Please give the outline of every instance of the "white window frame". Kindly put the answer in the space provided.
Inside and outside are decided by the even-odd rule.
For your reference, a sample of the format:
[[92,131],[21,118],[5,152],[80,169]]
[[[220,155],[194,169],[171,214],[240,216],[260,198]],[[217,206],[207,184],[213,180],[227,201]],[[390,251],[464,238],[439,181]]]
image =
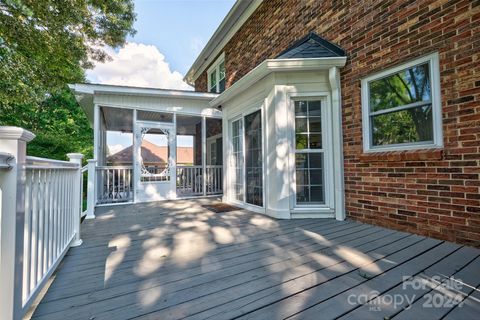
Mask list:
[[[365,153],[372,152],[397,151],[433,148],[443,148],[442,117],[439,66],[439,56],[437,52],[411,61],[369,76],[361,80],[362,123],[363,137],[363,149]],[[370,119],[371,115],[369,101],[369,82],[380,79],[411,67],[425,63],[429,63],[429,67],[431,86],[431,95],[433,130],[433,142],[417,142],[387,145],[383,146],[372,146],[371,126]],[[398,111],[408,108],[408,105],[395,108]]]
[[[211,92],[211,89],[215,84],[216,88],[215,93],[220,93],[219,82],[226,77],[220,79],[220,64],[225,62],[225,55],[226,54],[222,53],[207,71],[208,88],[208,92]],[[216,83],[214,84],[211,83],[211,78],[210,76],[214,71],[216,75]]]
[[[298,213],[299,212],[314,210],[317,212],[334,212],[335,208],[334,201],[334,191],[335,187],[333,173],[336,168],[333,162],[333,149],[332,124],[332,107],[330,93],[326,92],[291,92],[287,94],[289,106],[289,111],[290,123],[295,123],[295,101],[310,100],[320,100],[322,104],[321,114],[322,120],[322,149],[307,149],[310,150],[322,150],[324,157],[324,204],[316,203],[297,203],[296,196],[296,190],[291,194],[290,201],[290,209]],[[290,159],[291,163],[291,175],[292,181],[296,189],[296,181],[295,158],[296,151],[295,144],[295,130],[293,125],[290,135],[292,146],[292,155]]]

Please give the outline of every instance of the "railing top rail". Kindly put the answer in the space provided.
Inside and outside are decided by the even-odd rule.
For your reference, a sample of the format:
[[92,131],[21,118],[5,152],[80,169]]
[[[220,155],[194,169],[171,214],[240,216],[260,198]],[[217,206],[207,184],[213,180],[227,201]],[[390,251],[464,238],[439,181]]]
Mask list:
[[96,166],[96,169],[100,170],[115,169],[133,169],[133,167],[132,165],[128,165],[122,166],[119,165],[115,166]]
[[0,152],[0,169],[9,169],[13,166],[9,163],[14,159],[14,156],[11,154],[3,152]]
[[28,156],[26,158],[26,167],[29,168],[63,168],[79,168],[78,164],[67,161],[66,161],[36,157]]
[[187,168],[193,168],[191,169],[198,168],[202,168],[202,165],[178,165],[175,167],[180,169]]
[[221,168],[224,166],[222,165],[206,165],[206,168]]

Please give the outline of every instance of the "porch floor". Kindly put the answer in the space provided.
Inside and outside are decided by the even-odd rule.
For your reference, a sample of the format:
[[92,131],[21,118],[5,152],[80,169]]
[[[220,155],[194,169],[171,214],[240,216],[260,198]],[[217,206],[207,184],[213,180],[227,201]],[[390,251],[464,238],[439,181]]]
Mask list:
[[[314,319],[348,318],[353,319],[463,319],[476,318],[480,311],[480,250],[455,244],[350,221],[341,222],[329,219],[277,220],[244,210],[219,213],[209,211],[201,206],[213,200],[199,199],[132,205],[105,207],[98,210],[96,220],[85,220],[82,225],[83,246],[70,249],[47,292],[33,314],[33,319],[128,319],[132,318],[153,319],[230,319],[234,318],[273,319],[293,318]],[[440,283],[452,276],[459,281],[447,287]],[[415,276],[415,282],[405,282],[405,276]],[[366,303],[376,294],[381,294],[379,299]],[[407,305],[407,298],[412,304],[411,308],[404,310]],[[461,307],[455,304],[455,298],[462,302]],[[398,303],[395,309],[392,299]]]

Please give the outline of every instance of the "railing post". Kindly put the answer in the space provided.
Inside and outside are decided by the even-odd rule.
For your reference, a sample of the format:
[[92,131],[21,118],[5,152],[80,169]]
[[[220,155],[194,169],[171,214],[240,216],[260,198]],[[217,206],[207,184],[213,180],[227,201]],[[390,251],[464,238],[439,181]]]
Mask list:
[[26,144],[36,136],[32,133],[19,127],[0,127],[0,152],[11,155],[10,169],[0,169],[0,289],[0,319],[21,319],[23,315],[22,308],[23,266],[25,203],[24,197],[25,187],[25,171],[24,166],[26,158]]
[[83,155],[79,153],[70,153],[66,155],[69,159],[69,161],[78,165],[78,168],[76,172],[76,182],[74,185],[74,195],[77,194],[73,201],[74,207],[74,214],[75,212],[74,221],[74,226],[73,224],[75,235],[75,239],[72,243],[71,246],[75,247],[80,246],[83,242],[80,237],[80,229],[82,209],[82,192],[81,187],[82,171],[81,173],[82,167],[82,163]]
[[97,161],[92,159],[91,159],[86,162],[88,162],[87,169],[88,180],[87,185],[87,213],[85,219],[94,219],[95,217],[94,211],[96,199],[96,194],[95,190],[96,184],[96,165]]

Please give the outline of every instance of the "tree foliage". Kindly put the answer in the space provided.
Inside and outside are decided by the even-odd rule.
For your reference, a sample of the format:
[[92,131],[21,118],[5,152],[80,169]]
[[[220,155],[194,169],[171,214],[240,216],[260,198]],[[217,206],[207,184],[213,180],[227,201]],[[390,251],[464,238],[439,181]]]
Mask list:
[[370,104],[371,112],[386,111],[393,108],[414,104],[419,102],[423,104],[411,108],[372,116],[373,126],[372,136],[374,145],[383,145],[412,142],[427,141],[433,139],[433,130],[431,96],[431,89],[428,64],[423,64],[399,72],[393,75],[372,81],[369,88],[370,94]]
[[63,158],[65,152],[86,151],[85,138],[91,145],[91,130],[88,126],[84,115],[66,85],[70,83],[85,81],[84,69],[92,67],[95,61],[104,61],[109,58],[102,48],[106,46],[117,47],[123,45],[128,34],[134,35],[133,23],[135,19],[132,0],[0,0],[0,125],[16,125],[32,130],[38,137],[28,146],[31,154]]
[[25,104],[16,106],[4,112],[0,113],[0,125],[10,125],[22,127],[32,131],[36,134],[36,138],[27,145],[29,155],[59,159],[65,159],[66,154],[72,152],[79,152],[85,155],[85,158],[92,158],[93,152],[93,132],[83,111],[78,105],[73,95],[67,88],[54,94],[49,98],[38,104]]
[[84,76],[83,69],[92,67],[92,61],[103,61],[108,57],[102,47],[109,46],[116,47],[123,44],[127,35],[134,33],[133,24],[135,17],[132,0],[0,0],[0,105],[36,102],[43,100],[46,94],[62,88],[67,83],[82,81]]

